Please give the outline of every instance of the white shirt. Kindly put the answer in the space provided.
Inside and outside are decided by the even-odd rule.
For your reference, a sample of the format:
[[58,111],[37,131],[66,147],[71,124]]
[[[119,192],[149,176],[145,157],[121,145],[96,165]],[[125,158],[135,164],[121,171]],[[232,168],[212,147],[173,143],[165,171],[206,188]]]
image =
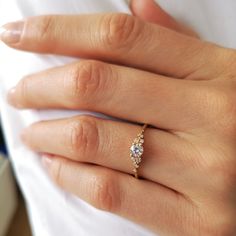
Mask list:
[[[2,119],[15,173],[26,200],[33,232],[34,236],[126,236],[150,236],[155,234],[127,220],[107,212],[98,210],[76,197],[56,187],[49,178],[41,164],[40,157],[28,150],[20,141],[19,135],[23,128],[36,121],[44,119],[50,119],[70,116],[80,113],[76,111],[17,111],[6,104],[6,92],[12,87],[25,75],[51,67],[71,62],[71,58],[56,56],[42,55],[20,52],[9,48],[0,43],[0,107]],[[187,24],[198,32],[202,38],[219,44],[228,47],[236,47],[236,29],[235,25],[236,19],[236,0],[230,0],[225,1],[219,0],[158,0],[159,4],[178,20]],[[34,0],[0,0],[0,23],[1,25],[9,21],[14,21],[28,16],[42,14],[76,14],[92,12],[105,12],[116,11],[129,12],[128,5],[125,0],[42,0],[38,1]]]

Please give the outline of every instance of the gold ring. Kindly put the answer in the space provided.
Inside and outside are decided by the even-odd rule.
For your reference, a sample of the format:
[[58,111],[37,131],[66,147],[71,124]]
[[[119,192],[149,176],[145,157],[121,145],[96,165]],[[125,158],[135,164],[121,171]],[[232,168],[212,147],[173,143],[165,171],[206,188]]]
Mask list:
[[133,171],[134,173],[134,177],[138,179],[138,169],[140,164],[142,160],[142,156],[144,152],[144,146],[143,148],[144,140],[144,132],[148,125],[149,124],[144,124],[141,131],[134,140],[130,148],[130,157],[132,161],[134,167]]

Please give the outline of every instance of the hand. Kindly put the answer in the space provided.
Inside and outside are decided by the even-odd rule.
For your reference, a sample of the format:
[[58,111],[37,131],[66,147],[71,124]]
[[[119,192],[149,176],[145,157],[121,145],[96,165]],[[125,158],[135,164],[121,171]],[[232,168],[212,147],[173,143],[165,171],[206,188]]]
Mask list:
[[[9,95],[9,102],[19,108],[29,108],[46,109],[50,108],[83,109],[99,112],[135,123],[105,120],[89,116],[74,117],[67,119],[39,122],[26,129],[23,136],[25,143],[35,151],[51,154],[43,159],[52,178],[59,186],[83,199],[98,208],[120,215],[146,227],[161,235],[222,236],[236,235],[235,219],[236,215],[236,191],[235,187],[236,165],[235,151],[236,127],[235,84],[236,80],[235,61],[236,55],[234,50],[228,49],[184,35],[193,33],[184,27],[180,26],[160,9],[156,7],[163,15],[160,19],[143,14],[143,19],[158,23],[163,26],[151,24],[134,17],[122,14],[87,15],[75,16],[43,16],[30,18],[21,23],[11,23],[5,26],[7,30],[1,37],[9,46],[18,49],[42,53],[51,53],[88,58],[97,60],[84,60],[25,77]],[[145,150],[139,173],[142,179],[137,180],[132,175],[132,163],[129,157],[129,147],[141,128],[137,123],[147,123],[151,125],[145,132]],[[138,8],[133,1],[132,10],[136,13]]]

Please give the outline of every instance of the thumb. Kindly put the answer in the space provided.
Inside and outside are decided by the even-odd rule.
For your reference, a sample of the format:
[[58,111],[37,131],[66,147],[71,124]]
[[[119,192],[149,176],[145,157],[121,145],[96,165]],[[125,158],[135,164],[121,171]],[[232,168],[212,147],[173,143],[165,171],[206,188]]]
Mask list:
[[134,15],[142,19],[152,23],[158,24],[160,25],[179,32],[193,37],[198,37],[196,33],[192,30],[185,26],[179,23],[171,16],[166,12],[153,0],[131,0],[130,3],[130,7],[133,14]]

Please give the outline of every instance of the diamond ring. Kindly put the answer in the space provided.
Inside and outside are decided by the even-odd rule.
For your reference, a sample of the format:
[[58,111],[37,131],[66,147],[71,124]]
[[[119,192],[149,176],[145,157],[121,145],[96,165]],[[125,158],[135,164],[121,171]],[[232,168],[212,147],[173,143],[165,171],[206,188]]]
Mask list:
[[142,156],[144,151],[143,143],[144,145],[144,132],[148,125],[146,124],[144,124],[141,131],[134,140],[130,148],[130,157],[132,161],[134,167],[133,171],[134,173],[134,177],[138,179],[138,172],[139,164],[140,164],[142,160]]

